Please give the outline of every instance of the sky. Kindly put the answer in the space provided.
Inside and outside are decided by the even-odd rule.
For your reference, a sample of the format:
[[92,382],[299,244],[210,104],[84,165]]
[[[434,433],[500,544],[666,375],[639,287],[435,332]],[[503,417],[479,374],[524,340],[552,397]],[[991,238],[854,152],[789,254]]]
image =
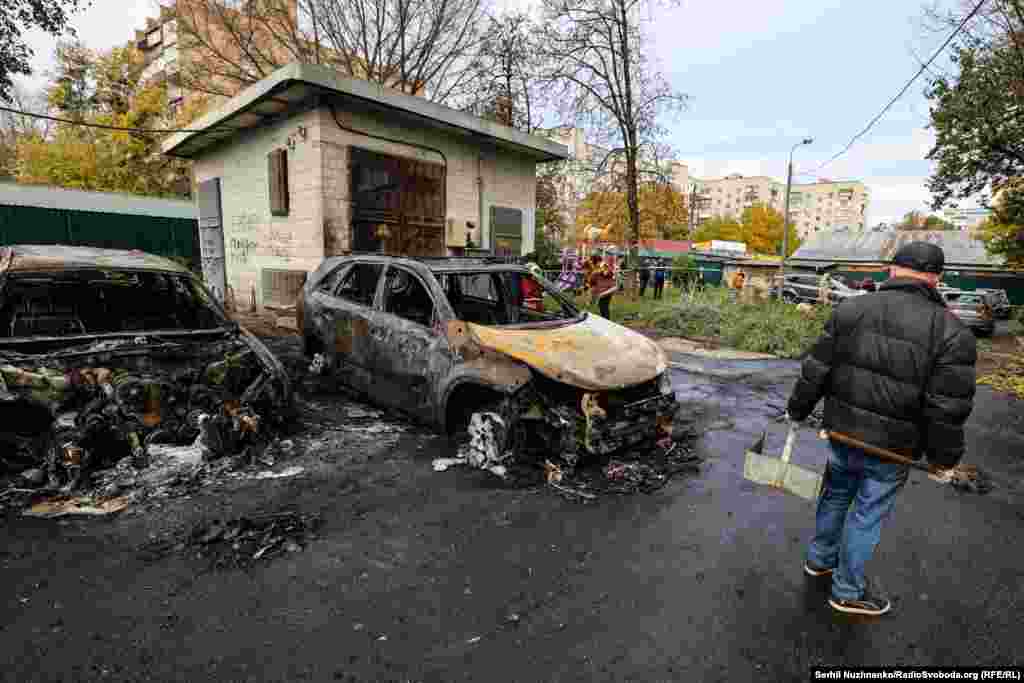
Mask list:
[[[797,148],[794,164],[797,174],[811,171],[838,151],[874,117],[920,67],[913,54],[928,55],[946,38],[921,29],[922,1],[840,0],[660,0],[647,14],[647,49],[675,89],[691,97],[687,111],[664,121],[677,157],[689,165],[691,175],[714,178],[729,173],[771,176],[785,181],[789,149],[803,137],[814,137],[814,144]],[[924,159],[934,139],[928,125],[928,104],[922,93],[925,83],[923,76],[847,154],[816,173],[794,177],[796,183],[822,178],[862,180],[871,190],[868,223],[894,222],[911,210],[928,211],[929,194],[924,184],[932,165]],[[157,0],[95,0],[72,20],[79,37],[91,48],[106,48],[126,43],[156,10]],[[27,87],[40,87],[53,64],[54,38],[33,32],[26,38],[36,54]],[[530,7],[536,0],[494,0],[505,8]],[[935,66],[949,65],[944,55]]]

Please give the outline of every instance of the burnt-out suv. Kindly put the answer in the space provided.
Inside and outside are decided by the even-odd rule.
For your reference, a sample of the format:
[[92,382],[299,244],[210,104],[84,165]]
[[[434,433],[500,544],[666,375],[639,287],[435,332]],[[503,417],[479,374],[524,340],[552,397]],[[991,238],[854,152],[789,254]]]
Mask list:
[[489,466],[511,453],[538,449],[574,464],[579,456],[654,443],[668,433],[676,407],[664,352],[651,340],[599,316],[579,310],[547,281],[537,279],[522,267],[476,259],[414,259],[376,255],[329,257],[306,282],[299,306],[299,324],[307,353],[315,362],[378,404],[395,408],[452,434],[468,426],[474,439],[486,433],[477,465]]
[[48,474],[50,485],[72,488],[86,484],[91,471],[111,466],[130,456],[134,465],[144,467],[151,447],[199,446],[207,456],[234,455],[243,449],[260,447],[287,416],[291,405],[291,386],[282,366],[260,341],[232,321],[197,277],[174,261],[142,252],[49,245],[0,247],[0,475],[39,469]]

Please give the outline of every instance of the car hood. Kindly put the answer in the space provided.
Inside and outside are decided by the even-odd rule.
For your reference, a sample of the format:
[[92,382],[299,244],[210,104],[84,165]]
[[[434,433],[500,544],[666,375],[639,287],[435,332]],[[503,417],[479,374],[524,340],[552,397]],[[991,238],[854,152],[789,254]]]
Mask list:
[[548,378],[590,391],[616,390],[650,381],[667,369],[667,356],[653,341],[629,329],[597,316],[587,315],[582,321],[554,328],[510,329],[468,324],[469,331],[480,346],[521,361]]

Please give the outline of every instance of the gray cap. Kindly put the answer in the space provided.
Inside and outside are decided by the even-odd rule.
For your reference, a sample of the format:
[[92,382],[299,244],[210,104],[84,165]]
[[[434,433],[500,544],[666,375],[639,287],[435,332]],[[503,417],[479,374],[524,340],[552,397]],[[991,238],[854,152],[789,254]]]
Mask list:
[[896,252],[892,260],[892,264],[921,272],[940,274],[943,272],[945,260],[943,250],[937,245],[929,242],[915,241],[902,245]]

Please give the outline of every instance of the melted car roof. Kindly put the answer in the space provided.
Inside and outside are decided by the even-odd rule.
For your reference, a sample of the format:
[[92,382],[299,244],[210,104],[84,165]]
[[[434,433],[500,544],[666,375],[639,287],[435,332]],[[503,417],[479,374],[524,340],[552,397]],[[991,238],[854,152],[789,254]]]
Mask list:
[[0,247],[0,272],[29,272],[54,271],[89,268],[103,268],[175,272],[189,275],[188,269],[169,259],[138,250],[125,250],[59,245],[14,245],[7,247]]

